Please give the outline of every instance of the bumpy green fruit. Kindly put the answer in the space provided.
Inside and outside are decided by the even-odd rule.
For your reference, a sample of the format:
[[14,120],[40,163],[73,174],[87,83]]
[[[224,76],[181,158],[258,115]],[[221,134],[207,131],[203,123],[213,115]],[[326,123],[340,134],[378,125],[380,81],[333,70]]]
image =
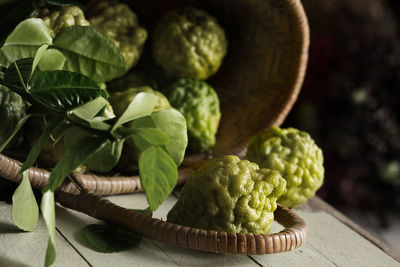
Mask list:
[[218,96],[212,87],[206,83],[195,79],[185,78],[181,78],[171,85],[168,89],[169,92],[168,97],[171,105],[182,113],[186,119],[189,139],[188,148],[191,152],[204,152],[213,146],[216,140],[215,136],[217,132],[220,119],[221,116]]
[[37,17],[41,18],[50,29],[50,34],[54,37],[64,28],[76,25],[85,26],[89,26],[90,24],[85,18],[83,11],[77,6],[61,6],[63,7],[51,8],[53,9],[44,8],[40,9],[37,15]]
[[[7,88],[0,85],[0,145],[2,145],[9,137],[15,129],[15,128],[18,123],[26,114],[24,101],[19,95],[13,92]],[[17,145],[23,140],[19,137],[16,139],[12,141],[14,142],[9,143],[8,148]]]
[[[161,93],[153,90],[147,86],[143,86],[139,87],[129,88],[125,91],[115,92],[111,93],[109,100],[117,116],[121,116],[130,103],[132,102],[138,93],[143,92],[153,92],[156,97],[156,104],[153,111],[156,111],[167,108],[172,108],[167,98]],[[131,139],[129,137],[126,141],[123,147],[121,156],[118,165],[119,170],[129,174],[137,173],[138,169],[138,164],[139,152]]]
[[324,177],[323,156],[321,149],[315,143],[308,133],[297,130],[293,128],[281,129],[277,127],[273,127],[262,134],[251,139],[246,156],[247,160],[257,163],[262,168],[267,168],[278,171],[287,182],[287,191],[283,196],[279,198],[278,202],[288,207],[295,207],[305,202],[309,199],[314,196],[316,191],[322,186]]
[[118,1],[111,1],[103,0],[101,1],[93,1],[90,11],[89,18],[91,25],[109,38],[120,51],[127,63],[128,69],[134,66],[138,61],[142,52],[144,44],[147,38],[147,31],[139,25],[138,19],[135,13],[125,4]]
[[193,7],[187,7],[180,10],[176,10],[166,14],[159,22],[154,32],[153,39],[153,55],[156,61],[164,70],[167,74],[177,77],[188,77],[200,79],[206,79],[212,75],[218,70],[227,51],[227,40],[225,36],[224,30],[220,27],[215,18],[204,11]]
[[121,116],[130,103],[131,103],[138,93],[143,92],[153,92],[156,97],[156,104],[153,111],[155,111],[166,108],[170,108],[171,106],[167,98],[161,93],[157,91],[152,90],[149,86],[145,86],[141,87],[128,88],[127,90],[119,92],[115,92],[110,95],[109,100],[112,106],[114,111],[117,116]]
[[260,169],[257,164],[245,160],[241,160],[235,156],[225,156],[218,159],[214,159],[190,175],[182,190],[181,197],[168,214],[167,221],[201,229],[223,231],[231,233],[244,233],[265,234],[269,232],[274,218],[273,213],[277,207],[276,200],[284,193],[286,184],[285,180],[280,176],[278,172],[267,169]]

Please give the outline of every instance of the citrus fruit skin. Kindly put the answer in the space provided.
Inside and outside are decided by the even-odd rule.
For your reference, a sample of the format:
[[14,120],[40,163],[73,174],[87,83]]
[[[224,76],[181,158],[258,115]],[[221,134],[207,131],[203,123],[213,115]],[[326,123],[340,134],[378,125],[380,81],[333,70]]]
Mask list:
[[76,25],[83,26],[89,26],[90,22],[86,19],[84,14],[81,8],[77,6],[63,6],[61,7],[53,8],[51,9],[47,8],[43,8],[39,10],[37,17],[41,18],[45,23],[49,27],[50,33],[53,38],[64,28]]
[[192,7],[187,7],[182,9],[172,11],[164,15],[156,27],[152,40],[152,48],[154,59],[164,70],[168,75],[176,77],[189,77],[204,80],[213,75],[219,68],[227,52],[227,40],[224,31],[214,18],[206,12],[200,9]]
[[271,127],[269,130],[251,139],[248,148],[245,158],[250,161],[257,163],[262,168],[267,168],[278,171],[287,182],[287,190],[285,194],[279,198],[278,202],[288,207],[295,207],[306,202],[306,201],[314,196],[316,191],[322,186],[324,178],[323,156],[322,151],[315,143],[308,133],[293,128],[281,129],[277,127]]
[[245,160],[241,160],[236,156],[231,155],[212,160],[189,176],[186,183],[182,189],[181,197],[168,214],[167,221],[179,224],[202,229],[211,230],[222,231],[230,233],[245,233],[264,234],[269,232],[274,218],[273,213],[277,207],[276,200],[286,191],[286,181],[282,178],[278,172],[267,169],[260,169],[257,164]]
[[91,26],[97,29],[109,38],[119,50],[123,56],[127,64],[128,70],[137,64],[142,53],[144,44],[147,39],[147,31],[139,25],[139,21],[137,15],[125,4],[118,1],[113,1],[104,0],[100,1],[93,1],[88,16]]
[[217,132],[221,116],[218,97],[215,91],[211,86],[204,82],[196,79],[186,78],[180,78],[166,90],[169,92],[167,96],[172,106],[182,113],[186,120],[187,125],[189,142],[188,145],[188,150],[193,153],[203,152],[208,150],[215,144],[216,140],[215,136]]
[[[26,112],[26,107],[24,102],[22,98],[17,94],[5,87],[0,85],[0,144],[4,144],[13,132],[19,121],[25,116]],[[22,142],[22,137],[20,136],[7,145],[7,149],[13,146],[16,146]]]

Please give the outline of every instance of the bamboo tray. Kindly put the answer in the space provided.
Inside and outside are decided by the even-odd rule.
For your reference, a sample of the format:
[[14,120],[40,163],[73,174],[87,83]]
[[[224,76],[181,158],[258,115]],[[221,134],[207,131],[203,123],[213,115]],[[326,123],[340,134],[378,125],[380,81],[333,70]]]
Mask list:
[[[140,19],[150,32],[161,15],[170,9],[191,5],[203,8],[215,16],[226,32],[229,42],[228,53],[218,73],[208,81],[215,88],[220,99],[222,117],[218,132],[216,144],[208,153],[187,156],[179,170],[178,184],[182,184],[190,172],[200,166],[210,158],[230,154],[243,156],[249,139],[254,135],[274,125],[281,125],[296,100],[303,82],[307,64],[309,43],[309,29],[307,19],[300,0],[168,0],[159,1],[155,0],[141,1],[131,0],[126,2],[132,6]],[[125,217],[116,223],[147,237],[180,246],[222,253],[231,253],[260,254],[286,251],[305,243],[307,232],[304,222],[291,211],[283,207],[277,208],[276,219],[287,228],[283,232],[271,235],[262,235],[226,234],[174,225],[129,212],[91,194],[81,193],[74,184],[66,180],[58,194],[59,202],[68,207],[80,210],[100,219],[111,220],[102,213],[91,214],[92,210],[97,210],[101,207],[111,213],[116,212],[132,220],[131,225],[123,225],[129,220]],[[112,177],[93,174],[73,174],[81,185],[91,193],[99,195],[107,195],[138,192],[143,190],[138,176],[124,176]],[[0,176],[18,183],[21,178],[18,174],[21,163],[0,153]],[[42,168],[29,168],[29,177],[33,187],[42,188],[47,184],[50,172]],[[78,199],[86,200],[81,204]]]

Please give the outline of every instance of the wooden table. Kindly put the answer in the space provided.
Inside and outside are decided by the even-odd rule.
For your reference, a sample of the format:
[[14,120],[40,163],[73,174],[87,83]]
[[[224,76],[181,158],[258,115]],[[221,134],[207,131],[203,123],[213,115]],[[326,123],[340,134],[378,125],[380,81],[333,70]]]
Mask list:
[[[54,266],[158,266],[294,266],[380,266],[384,267],[393,266],[400,266],[400,256],[320,199],[316,197],[295,211],[306,221],[309,229],[309,237],[307,243],[298,249],[284,253],[258,256],[222,255],[202,252],[174,247],[146,239],[143,239],[139,246],[123,252],[107,254],[99,253],[90,249],[83,236],[81,231],[84,226],[91,223],[99,223],[99,221],[81,213],[58,206],[56,210],[57,234],[57,258]],[[41,218],[35,231],[30,233],[21,232],[12,224],[11,215],[11,205],[5,202],[0,202],[0,267],[29,266],[43,266],[45,251],[48,237],[44,222]],[[144,194],[137,194],[108,197],[114,202],[122,206],[132,208],[146,208],[146,200]],[[178,198],[172,194],[155,213],[154,216],[165,220],[167,213]],[[0,190],[0,200],[8,199],[10,194]],[[279,231],[283,228],[275,222],[272,231]]]

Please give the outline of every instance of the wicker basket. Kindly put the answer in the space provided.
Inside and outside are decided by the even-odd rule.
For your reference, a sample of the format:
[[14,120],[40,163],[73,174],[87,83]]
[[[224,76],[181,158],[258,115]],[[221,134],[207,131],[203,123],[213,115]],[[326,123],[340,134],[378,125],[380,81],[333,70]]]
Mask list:
[[[219,72],[208,81],[218,92],[221,103],[222,117],[218,132],[216,144],[208,153],[187,156],[179,170],[178,184],[183,183],[188,173],[201,165],[209,158],[229,154],[243,155],[249,138],[273,125],[280,125],[288,114],[298,96],[304,77],[308,58],[309,32],[307,20],[300,0],[204,0],[200,1],[188,0],[138,1],[132,0],[127,2],[138,15],[141,20],[141,24],[146,25],[150,32],[161,15],[170,9],[191,5],[205,9],[215,16],[226,32],[229,42],[228,53]],[[105,195],[137,192],[142,190],[139,177],[106,177],[93,174],[75,174],[76,179],[89,191],[96,194]],[[18,183],[21,179],[19,172],[21,163],[0,153],[0,176]],[[30,168],[29,175],[33,187],[42,188],[48,183],[49,171],[38,168]],[[66,180],[62,187],[63,192],[71,194],[79,194],[77,187],[72,183]],[[305,241],[305,236],[304,231],[299,234],[297,245]],[[270,249],[255,249],[260,253],[267,253]],[[301,224],[294,228],[302,230]],[[248,242],[255,242],[254,236]],[[279,249],[271,252],[286,251]],[[231,250],[222,250],[226,253]],[[213,233],[212,238],[217,238]]]

